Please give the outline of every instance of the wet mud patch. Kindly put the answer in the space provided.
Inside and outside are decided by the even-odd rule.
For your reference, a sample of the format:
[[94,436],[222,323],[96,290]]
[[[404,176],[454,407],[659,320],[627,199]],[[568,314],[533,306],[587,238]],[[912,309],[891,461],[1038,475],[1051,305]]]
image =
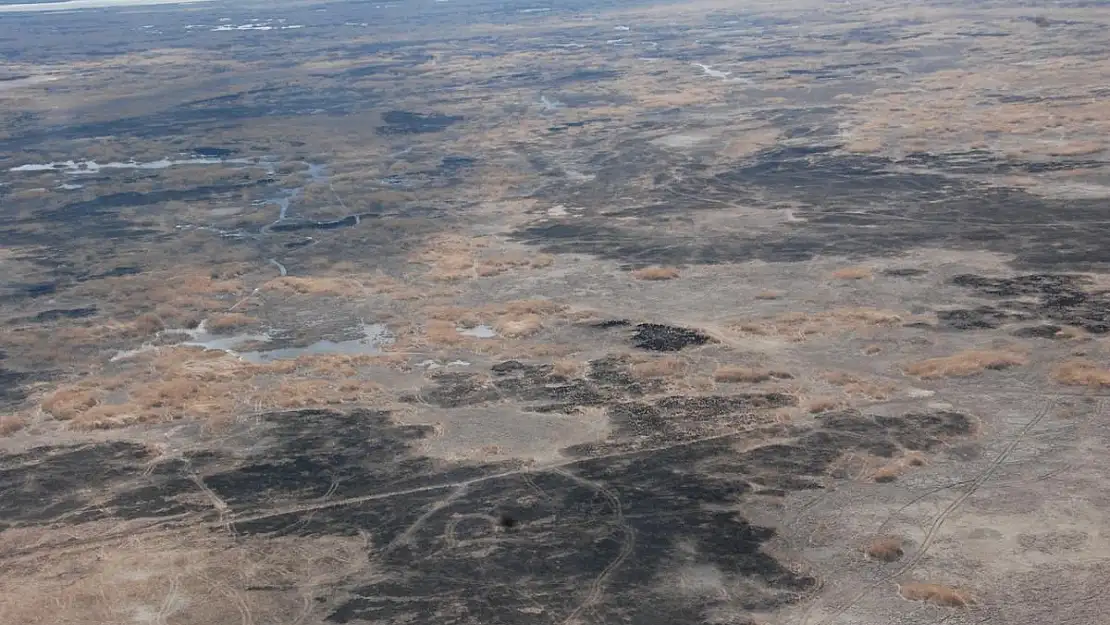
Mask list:
[[457,116],[432,113],[423,113],[395,110],[382,114],[381,118],[384,125],[378,127],[376,131],[381,135],[425,134],[439,132],[462,120],[462,116]]

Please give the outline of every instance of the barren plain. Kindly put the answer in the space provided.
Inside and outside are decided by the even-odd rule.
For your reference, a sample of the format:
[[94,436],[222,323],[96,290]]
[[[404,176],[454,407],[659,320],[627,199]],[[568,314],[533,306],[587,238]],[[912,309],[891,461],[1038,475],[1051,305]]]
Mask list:
[[1110,3],[1084,2],[475,0],[51,3],[0,0],[0,484],[0,623],[17,625],[440,624],[661,625],[1092,624],[1110,612],[1110,413]]

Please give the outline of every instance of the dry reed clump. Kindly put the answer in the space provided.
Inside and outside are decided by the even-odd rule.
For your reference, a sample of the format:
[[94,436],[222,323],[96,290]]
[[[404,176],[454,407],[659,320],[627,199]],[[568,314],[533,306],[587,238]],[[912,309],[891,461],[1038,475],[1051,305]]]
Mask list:
[[880,536],[872,539],[864,549],[866,556],[870,559],[887,563],[896,561],[902,558],[904,554],[903,541],[900,537]]
[[632,364],[631,369],[634,376],[641,379],[653,379],[677,377],[684,375],[688,369],[688,363],[683,359],[672,356],[666,356],[657,358],[646,359]]
[[865,266],[855,266],[838,269],[830,274],[832,278],[839,280],[860,280],[873,278],[873,270]]
[[4,415],[0,417],[0,436],[9,436],[24,429],[28,425],[27,421],[24,417],[17,415]]
[[846,407],[848,403],[844,398],[831,396],[818,396],[804,400],[801,405],[807,413],[814,414],[828,412]]
[[205,329],[215,334],[234,331],[259,322],[257,318],[241,313],[236,313],[223,313],[209,316],[205,321]]
[[968,350],[950,356],[927,359],[906,365],[902,368],[906,374],[925,379],[932,379],[948,377],[966,377],[978,374],[986,370],[1000,370],[1028,364],[1028,356],[1015,350]]
[[[207,273],[176,270],[145,273],[86,281],[74,289],[77,295],[94,298],[117,306],[121,309],[154,312],[167,327],[182,327],[193,325],[210,312],[224,310],[249,291],[239,276],[238,265],[222,270]],[[137,333],[144,328],[136,328]]]
[[654,266],[639,269],[631,272],[632,277],[638,280],[651,281],[661,281],[674,279],[679,277],[680,273],[678,269],[671,267]]
[[822,379],[832,385],[841,387],[846,395],[853,397],[862,397],[877,400],[887,399],[896,391],[896,386],[890,383],[865,379],[846,372],[827,372],[821,376]]
[[539,314],[523,314],[521,315],[507,316],[498,319],[494,325],[494,330],[500,335],[509,338],[522,338],[534,335],[543,328],[543,321]]
[[159,315],[152,313],[146,313],[136,318],[132,324],[133,329],[136,335],[141,336],[150,336],[165,329],[165,324],[163,320]]
[[334,296],[351,297],[363,295],[367,292],[367,287],[360,281],[351,278],[316,276],[312,277],[284,276],[268,281],[261,286],[262,290],[302,295]]
[[778,380],[793,379],[793,375],[787,372],[761,368],[741,366],[723,366],[716,369],[713,374],[713,378],[716,382],[725,383],[759,383],[771,380]]
[[1055,367],[1052,373],[1052,378],[1058,383],[1071,386],[1086,386],[1094,388],[1110,387],[1110,369],[1101,366],[1093,361],[1082,359],[1078,359],[1062,363]]
[[549,267],[554,261],[554,257],[547,254],[537,254],[521,251],[491,251],[492,240],[484,237],[467,237],[455,235],[446,235],[432,238],[425,249],[412,257],[412,261],[428,265],[426,276],[430,279],[441,282],[457,282],[478,277],[491,277],[507,272],[520,269]]
[[911,582],[898,585],[899,594],[903,598],[910,601],[920,601],[944,607],[968,607],[975,604],[974,600],[968,592],[954,587],[939,584]]
[[174,347],[161,349],[134,359],[133,368],[112,377],[90,378],[57,390],[43,398],[40,404],[41,411],[78,429],[101,429],[127,426],[136,423],[170,421],[185,418],[208,420],[226,418],[236,412],[294,408],[380,400],[384,394],[377,384],[357,379],[359,367],[377,363],[374,357],[335,355],[313,356],[253,365],[221,351]]
[[552,362],[552,375],[570,379],[581,377],[585,370],[586,366],[584,362],[566,359],[559,359]]
[[423,337],[425,341],[431,344],[442,345],[456,345],[464,341],[466,337],[460,334],[455,323],[447,321],[433,319],[425,324]]
[[777,337],[785,337],[795,341],[803,341],[810,337],[861,330],[872,327],[890,327],[900,324],[903,320],[903,315],[889,310],[860,307],[858,308],[843,308],[825,312],[808,313],[794,312],[761,319],[738,321],[727,324],[725,328],[742,335]]

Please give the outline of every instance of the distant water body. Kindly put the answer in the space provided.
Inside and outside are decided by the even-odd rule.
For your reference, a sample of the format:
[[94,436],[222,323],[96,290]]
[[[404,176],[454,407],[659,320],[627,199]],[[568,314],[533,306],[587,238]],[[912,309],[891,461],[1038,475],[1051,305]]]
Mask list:
[[24,0],[19,3],[12,3],[8,0],[0,0],[0,13],[9,12],[34,12],[63,11],[83,9],[122,7],[128,6],[174,4],[182,4],[200,2],[207,2],[212,0],[71,0],[36,2],[29,3]]

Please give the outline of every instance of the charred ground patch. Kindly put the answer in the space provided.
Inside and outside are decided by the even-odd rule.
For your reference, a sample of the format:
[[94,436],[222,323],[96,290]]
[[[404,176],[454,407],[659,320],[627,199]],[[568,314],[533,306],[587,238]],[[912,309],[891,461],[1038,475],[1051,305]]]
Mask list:
[[[1085,276],[1061,274],[1027,274],[1006,278],[997,278],[968,274],[962,274],[952,278],[952,284],[970,289],[978,295],[996,300],[997,304],[980,306],[974,309],[947,310],[938,312],[942,327],[957,330],[992,329],[1011,322],[1040,320],[1078,327],[1094,334],[1110,333],[1110,292],[1091,288],[1091,279]],[[1049,330],[1019,329],[1019,335],[1036,336]],[[1053,336],[1062,328],[1055,326]]]
[[[791,262],[827,255],[854,257],[885,257],[922,247],[996,251],[1015,255],[1017,266],[1051,269],[1083,269],[1110,264],[1110,254],[1101,243],[1108,234],[1100,212],[1103,199],[1056,199],[949,175],[942,161],[934,164],[940,171],[881,157],[850,155],[820,144],[817,149],[777,148],[764,151],[745,164],[709,177],[694,167],[679,177],[666,173],[644,201],[615,215],[637,219],[616,224],[612,213],[548,220],[519,229],[515,237],[551,252],[585,253],[634,265],[710,264],[748,261]],[[581,206],[599,205],[602,196],[622,193],[618,180],[644,168],[619,153],[596,158],[596,181],[563,189],[558,184],[544,188],[550,202]],[[695,226],[675,227],[675,216],[726,211],[734,204],[777,210],[789,207],[796,220],[762,228],[758,232],[703,230]]]

